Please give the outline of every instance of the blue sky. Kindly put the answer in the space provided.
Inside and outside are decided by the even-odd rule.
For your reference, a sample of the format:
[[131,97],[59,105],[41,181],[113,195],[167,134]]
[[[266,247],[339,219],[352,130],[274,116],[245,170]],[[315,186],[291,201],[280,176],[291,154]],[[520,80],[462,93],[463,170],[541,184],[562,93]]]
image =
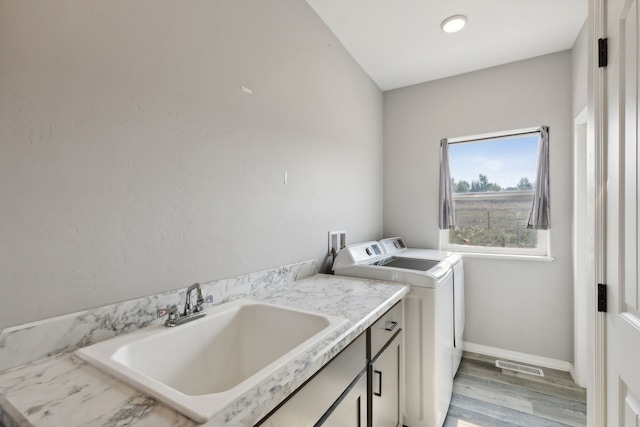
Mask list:
[[478,180],[479,173],[487,175],[489,182],[499,184],[502,188],[515,187],[522,177],[527,177],[531,183],[535,183],[538,140],[538,135],[526,135],[519,137],[508,139],[490,140],[481,142],[450,144],[449,149],[450,168],[451,176],[457,182],[464,180],[470,183],[474,180]]

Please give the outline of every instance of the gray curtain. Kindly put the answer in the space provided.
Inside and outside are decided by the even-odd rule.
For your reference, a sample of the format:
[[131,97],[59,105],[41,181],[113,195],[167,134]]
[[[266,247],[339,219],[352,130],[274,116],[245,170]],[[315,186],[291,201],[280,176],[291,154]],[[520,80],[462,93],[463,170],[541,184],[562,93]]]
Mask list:
[[533,203],[528,222],[527,228],[537,230],[546,230],[550,228],[549,219],[550,206],[549,183],[549,130],[547,126],[543,126],[540,130],[540,140],[538,149],[536,183]]
[[440,178],[439,201],[439,226],[441,230],[453,229],[455,221],[454,215],[450,173],[449,162],[448,143],[446,139],[441,140],[440,155]]

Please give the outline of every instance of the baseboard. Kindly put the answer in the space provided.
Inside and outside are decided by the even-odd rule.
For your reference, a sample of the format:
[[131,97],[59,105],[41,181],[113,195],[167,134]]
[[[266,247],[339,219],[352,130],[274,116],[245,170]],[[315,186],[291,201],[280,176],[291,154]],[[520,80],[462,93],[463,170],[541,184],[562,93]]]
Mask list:
[[513,361],[533,365],[539,367],[543,367],[573,373],[574,368],[570,362],[561,360],[538,356],[503,349],[477,344],[466,342],[464,342],[464,351],[476,353],[484,355]]

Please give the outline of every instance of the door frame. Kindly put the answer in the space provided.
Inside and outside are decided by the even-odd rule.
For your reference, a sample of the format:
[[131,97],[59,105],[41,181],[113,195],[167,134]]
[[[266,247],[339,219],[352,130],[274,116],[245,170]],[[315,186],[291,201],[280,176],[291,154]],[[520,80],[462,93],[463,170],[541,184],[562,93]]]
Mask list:
[[597,283],[606,283],[606,217],[607,153],[606,138],[607,134],[606,117],[606,67],[598,68],[598,39],[606,38],[605,15],[606,0],[589,0],[589,60],[588,78],[589,82],[587,138],[592,138],[594,145],[594,153],[593,170],[595,174],[595,224],[594,254],[596,283],[590,284],[588,315],[588,331],[590,352],[589,357],[590,374],[587,379],[587,426],[606,427],[607,418],[606,373],[606,334],[605,313],[597,312]]
[[574,193],[573,208],[573,251],[574,333],[574,354],[571,374],[576,384],[583,388],[587,387],[589,343],[588,324],[589,296],[591,284],[595,282],[594,261],[594,210],[595,199],[593,170],[587,170],[594,160],[594,153],[593,140],[587,139],[587,106],[575,117],[573,131],[574,139],[573,156],[574,166],[573,189]]

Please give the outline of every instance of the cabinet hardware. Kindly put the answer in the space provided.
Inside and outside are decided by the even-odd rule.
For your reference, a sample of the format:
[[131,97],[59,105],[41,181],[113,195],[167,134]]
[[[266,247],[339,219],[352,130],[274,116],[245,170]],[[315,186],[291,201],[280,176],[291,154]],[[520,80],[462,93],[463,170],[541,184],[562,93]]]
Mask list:
[[376,396],[381,396],[382,394],[382,372],[377,370],[374,370],[374,375],[378,374],[378,390],[377,392],[375,391],[372,393]]
[[398,326],[398,322],[392,321],[387,321],[385,326],[385,330],[388,331],[392,331]]

